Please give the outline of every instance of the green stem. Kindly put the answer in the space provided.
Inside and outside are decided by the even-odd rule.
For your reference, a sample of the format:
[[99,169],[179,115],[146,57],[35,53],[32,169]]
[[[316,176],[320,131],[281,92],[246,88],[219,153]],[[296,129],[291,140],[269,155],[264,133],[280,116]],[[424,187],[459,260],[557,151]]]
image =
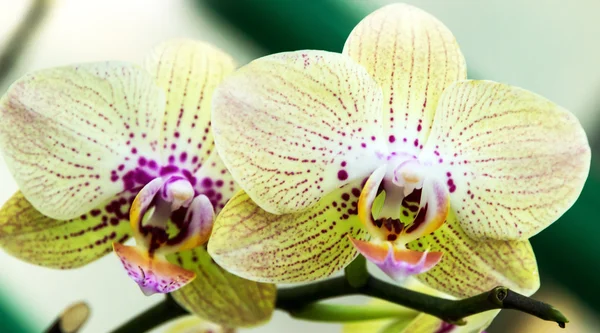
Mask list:
[[[464,317],[494,309],[513,309],[533,315],[541,319],[557,322],[563,328],[568,321],[562,313],[550,305],[530,298],[503,287],[497,287],[491,290],[469,298],[458,300],[451,300],[428,295],[385,282],[369,276],[364,284],[360,286],[352,286],[348,279],[341,277],[326,280],[302,286],[278,289],[276,308],[284,311],[297,318],[321,321],[340,321],[352,318],[363,320],[382,318],[390,313],[384,313],[376,314],[374,309],[370,312],[358,311],[364,308],[316,303],[323,300],[343,296],[360,294],[377,298],[384,300],[435,316],[447,322],[457,324],[465,324]],[[142,333],[161,324],[187,313],[170,296],[166,300],[134,318],[112,333]],[[338,317],[327,318],[327,314]]]
[[299,319],[303,319],[322,322],[350,322],[390,318],[399,319],[405,319],[410,320],[416,316],[418,312],[407,308],[371,305],[342,305],[321,303],[317,302],[308,305],[297,310],[293,310],[288,313],[293,317]]
[[146,332],[160,325],[178,317],[188,314],[188,312],[180,306],[168,295],[163,301],[148,309],[111,332],[114,333],[141,333]]

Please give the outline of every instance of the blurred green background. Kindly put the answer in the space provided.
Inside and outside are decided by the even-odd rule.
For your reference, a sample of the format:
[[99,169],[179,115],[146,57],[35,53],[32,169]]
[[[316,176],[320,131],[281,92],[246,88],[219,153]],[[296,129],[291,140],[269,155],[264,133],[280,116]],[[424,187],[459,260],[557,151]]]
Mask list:
[[[493,1],[482,4],[477,1],[439,1],[408,1],[430,12],[446,23],[455,34],[467,58],[471,78],[485,78],[505,82],[536,91],[572,110],[584,124],[595,156],[599,153],[600,145],[597,134],[600,124],[600,96],[596,93],[600,87],[600,48],[597,44],[600,26],[593,13],[600,12],[598,1],[547,2]],[[339,52],[352,28],[369,12],[391,1],[331,0],[200,0],[176,1],[184,10],[165,5],[166,0],[141,2],[138,8],[155,6],[179,11],[188,23],[182,29],[167,33],[206,39],[230,52],[242,63],[259,56],[276,52],[301,49],[319,49]],[[542,288],[537,297],[556,305],[573,320],[578,319],[589,325],[600,310],[597,300],[600,295],[600,259],[598,255],[600,227],[595,214],[600,205],[600,161],[594,158],[589,179],[580,198],[573,208],[556,223],[532,239],[542,278]],[[0,332],[36,332],[40,324],[30,322],[26,302],[18,299],[18,292],[0,288],[0,292],[5,296],[0,304]],[[0,82],[0,87],[5,90],[7,82],[29,70],[30,53],[48,51],[52,55],[73,52],[72,58],[64,57],[56,63],[79,62],[76,52],[69,48],[77,39],[61,44],[45,44],[44,48],[36,47],[38,35],[32,35],[31,49],[25,49],[6,82]],[[550,324],[515,315],[513,320],[498,319],[489,332],[550,332],[554,327]],[[156,20],[145,19],[146,12],[136,12],[135,6],[130,5],[132,24],[157,24],[156,29],[169,29],[169,24],[182,24],[175,22],[177,15],[167,15],[169,19],[148,15]],[[100,44],[115,49],[114,56],[133,48],[118,35],[129,32],[106,29]],[[46,19],[52,20],[54,15],[68,17],[58,12],[74,2],[56,0]],[[88,17],[98,21],[97,30],[112,23],[107,17]],[[587,332],[586,325],[568,325],[568,332]],[[18,25],[18,21],[0,37],[7,41]],[[90,1],[91,10],[84,13],[71,28],[93,13],[94,4]],[[0,10],[10,10],[9,0],[0,0]],[[55,65],[52,61],[38,61],[33,67]],[[58,306],[44,320],[59,313],[62,308]],[[112,1],[114,11],[125,10]],[[43,36],[46,26],[42,24],[38,32]],[[511,323],[518,324],[520,328],[508,328]],[[2,269],[1,277],[12,273]],[[130,40],[141,37],[131,33]],[[139,30],[151,33],[157,30]]]

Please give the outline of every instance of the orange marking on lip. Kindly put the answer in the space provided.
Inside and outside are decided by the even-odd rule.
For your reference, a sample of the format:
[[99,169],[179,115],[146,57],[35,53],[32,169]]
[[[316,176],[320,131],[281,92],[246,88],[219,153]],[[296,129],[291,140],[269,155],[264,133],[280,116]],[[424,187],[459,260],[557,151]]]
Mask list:
[[389,251],[389,247],[390,243],[388,242],[379,243],[379,244],[361,240],[355,239],[348,235],[348,237],[351,241],[357,250],[369,260],[375,262],[383,262],[388,255]]

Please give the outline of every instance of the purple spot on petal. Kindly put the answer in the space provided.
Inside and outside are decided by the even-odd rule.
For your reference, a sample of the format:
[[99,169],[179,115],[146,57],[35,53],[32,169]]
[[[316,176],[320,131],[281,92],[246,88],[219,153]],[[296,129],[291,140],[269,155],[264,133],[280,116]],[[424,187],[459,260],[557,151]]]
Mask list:
[[348,175],[347,171],[343,170],[339,170],[338,173],[338,179],[343,181],[344,180],[348,179]]
[[207,188],[212,187],[213,183],[212,179],[211,179],[207,177],[203,179],[201,185],[202,183],[202,186]]

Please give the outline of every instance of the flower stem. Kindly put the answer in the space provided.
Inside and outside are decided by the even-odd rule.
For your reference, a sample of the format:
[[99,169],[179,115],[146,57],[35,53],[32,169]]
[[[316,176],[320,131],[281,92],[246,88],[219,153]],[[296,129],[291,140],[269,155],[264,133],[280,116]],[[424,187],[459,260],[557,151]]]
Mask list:
[[[568,320],[562,313],[550,305],[530,298],[512,291],[504,287],[497,287],[491,290],[469,298],[458,300],[450,300],[429,295],[388,283],[368,275],[363,284],[350,283],[346,277],[339,277],[301,286],[278,289],[276,307],[278,309],[287,312],[292,316],[301,319],[320,321],[334,321],[365,320],[400,315],[387,312],[377,314],[374,310],[366,311],[359,307],[317,303],[323,300],[338,297],[352,295],[366,295],[384,300],[435,316],[447,322],[460,325],[465,323],[464,318],[471,315],[495,309],[512,309],[527,313],[544,320],[554,321],[564,328]],[[140,333],[187,313],[170,296],[164,301],[142,313],[114,331],[112,333]]]
[[169,294],[165,299],[159,303],[143,312],[111,332],[114,333],[141,333],[146,332],[160,325],[178,317],[188,314],[188,312],[176,303]]

